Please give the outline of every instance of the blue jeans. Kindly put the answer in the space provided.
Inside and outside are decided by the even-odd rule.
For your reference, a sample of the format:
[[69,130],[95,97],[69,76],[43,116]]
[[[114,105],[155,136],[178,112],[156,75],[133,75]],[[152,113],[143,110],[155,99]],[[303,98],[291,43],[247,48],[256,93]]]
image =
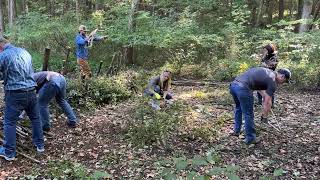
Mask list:
[[252,141],[256,139],[256,134],[254,122],[254,117],[253,106],[254,100],[253,95],[253,91],[246,87],[238,83],[231,83],[230,86],[230,92],[233,97],[234,101],[236,105],[234,115],[234,132],[239,134],[241,130],[242,120],[242,114],[244,114],[245,126],[246,141],[247,143]]
[[[154,91],[162,96],[163,96],[163,92],[161,91],[160,86],[155,86],[154,89]],[[153,97],[154,95],[152,91],[151,93],[149,89],[145,89],[144,91],[144,95],[150,96]],[[169,93],[168,92],[165,98],[165,99],[169,100],[173,98],[171,94]]]
[[4,132],[4,142],[5,154],[10,157],[14,157],[16,154],[16,124],[21,111],[25,110],[31,121],[32,129],[32,140],[34,145],[38,147],[44,147],[44,140],[43,136],[42,125],[39,115],[39,108],[38,104],[35,90],[30,91],[5,91],[5,99]]
[[66,82],[65,78],[61,75],[50,78],[50,81],[46,82],[43,86],[39,91],[39,96],[38,100],[40,109],[40,116],[43,126],[43,128],[50,128],[49,115],[49,110],[48,106],[51,100],[55,97],[57,104],[60,106],[64,113],[67,117],[69,122],[73,122],[77,124],[78,120],[75,115],[75,114],[70,105],[65,99],[66,93]]

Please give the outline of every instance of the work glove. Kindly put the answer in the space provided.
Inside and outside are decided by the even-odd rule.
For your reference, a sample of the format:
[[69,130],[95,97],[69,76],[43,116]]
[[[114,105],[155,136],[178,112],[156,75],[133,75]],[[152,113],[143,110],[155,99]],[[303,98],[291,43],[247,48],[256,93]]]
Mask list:
[[161,97],[158,93],[154,93],[156,99],[159,100],[161,99]]
[[264,123],[268,123],[268,119],[265,117],[261,116],[261,122]]

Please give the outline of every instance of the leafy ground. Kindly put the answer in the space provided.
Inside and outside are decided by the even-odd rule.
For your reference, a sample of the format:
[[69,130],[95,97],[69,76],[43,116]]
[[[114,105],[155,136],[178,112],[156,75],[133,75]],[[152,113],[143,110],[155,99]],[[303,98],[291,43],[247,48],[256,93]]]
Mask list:
[[271,119],[271,122],[279,121],[281,133],[269,125],[260,124],[258,113],[262,107],[256,106],[256,122],[258,134],[263,140],[255,146],[246,146],[242,141],[243,135],[238,138],[228,136],[233,124],[232,115],[232,100],[225,84],[220,87],[176,87],[175,92],[178,101],[183,104],[181,122],[175,131],[171,132],[165,144],[155,141],[152,145],[134,146],[125,135],[128,124],[133,120],[132,114],[137,106],[142,106],[135,99],[116,105],[107,105],[87,113],[80,113],[81,121],[80,126],[75,129],[68,129],[65,124],[65,117],[58,112],[53,114],[53,138],[46,137],[46,152],[42,155],[36,155],[33,151],[32,155],[46,163],[38,165],[20,156],[13,162],[5,162],[2,158],[0,162],[0,178],[21,176],[36,177],[84,178],[93,177],[112,177],[116,179],[157,179],[161,178],[170,179],[177,177],[197,177],[197,179],[228,179],[272,179],[276,178],[283,179],[320,179],[320,138],[319,134],[320,114],[319,108],[320,97],[318,93],[310,92],[287,92],[283,90],[278,93],[274,110],[275,118]]

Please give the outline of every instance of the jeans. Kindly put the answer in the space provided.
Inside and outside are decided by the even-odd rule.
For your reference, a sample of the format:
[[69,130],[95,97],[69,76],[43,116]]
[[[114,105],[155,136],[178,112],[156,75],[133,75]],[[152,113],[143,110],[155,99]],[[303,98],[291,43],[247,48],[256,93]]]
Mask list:
[[66,82],[65,78],[61,75],[57,76],[55,76],[50,79],[50,81],[46,82],[43,86],[39,91],[39,97],[38,99],[40,111],[40,116],[43,126],[43,128],[50,128],[49,115],[49,110],[48,106],[51,100],[55,97],[57,104],[60,106],[64,113],[67,117],[69,122],[77,123],[78,119],[76,118],[75,114],[70,105],[65,99],[66,93]]
[[[262,104],[262,95],[258,92],[257,91],[258,104]],[[275,98],[273,94],[272,99],[272,107],[274,104]]]
[[[155,86],[154,88],[154,92],[155,92],[161,95],[162,96],[163,96],[163,92],[161,90],[160,86]],[[144,91],[144,95],[153,97],[154,95],[155,94],[148,89],[145,89]],[[173,94],[167,93],[166,97],[164,98],[168,100],[169,100],[173,98],[172,95]]]
[[39,115],[39,108],[38,104],[35,90],[29,91],[5,91],[5,99],[4,132],[4,142],[5,154],[10,157],[14,157],[16,154],[16,124],[21,111],[25,110],[31,121],[32,129],[32,141],[35,146],[40,147],[44,147],[44,140],[43,136],[42,125]]
[[233,97],[234,101],[236,105],[234,115],[234,132],[238,134],[239,134],[241,130],[242,120],[242,116],[244,113],[245,127],[246,141],[247,143],[252,141],[256,139],[256,134],[254,122],[254,117],[253,106],[254,100],[253,95],[253,91],[246,87],[240,83],[238,83],[234,82],[230,84],[230,92]]

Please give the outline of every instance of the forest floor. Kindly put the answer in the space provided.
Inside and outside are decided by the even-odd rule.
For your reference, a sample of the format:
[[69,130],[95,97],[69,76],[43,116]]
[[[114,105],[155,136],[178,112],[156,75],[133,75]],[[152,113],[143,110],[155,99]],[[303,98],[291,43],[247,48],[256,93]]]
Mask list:
[[169,179],[176,177],[194,177],[198,175],[198,179],[239,179],[276,179],[320,179],[320,173],[320,94],[316,92],[288,92],[281,90],[277,93],[275,106],[273,110],[275,117],[270,119],[274,127],[260,123],[259,116],[262,107],[255,106],[255,120],[257,128],[257,135],[261,138],[261,142],[253,146],[248,146],[243,143],[243,134],[238,138],[228,136],[233,127],[232,108],[233,102],[229,94],[227,85],[216,87],[187,87],[179,86],[174,89],[177,100],[183,103],[185,108],[182,117],[184,123],[177,128],[177,132],[172,132],[165,146],[158,142],[140,147],[136,147],[124,136],[126,127],[133,117],[132,112],[137,105],[136,100],[131,100],[115,105],[109,105],[84,113],[79,113],[80,123],[76,129],[69,129],[65,124],[65,116],[55,112],[52,117],[53,121],[52,136],[46,138],[46,150],[44,154],[37,156],[35,152],[30,154],[44,163],[39,165],[21,156],[17,156],[17,160],[10,162],[0,159],[0,178],[9,177],[51,177],[56,176],[63,177],[82,176],[81,168],[87,174],[106,172],[115,179],[158,179],[162,177]]

